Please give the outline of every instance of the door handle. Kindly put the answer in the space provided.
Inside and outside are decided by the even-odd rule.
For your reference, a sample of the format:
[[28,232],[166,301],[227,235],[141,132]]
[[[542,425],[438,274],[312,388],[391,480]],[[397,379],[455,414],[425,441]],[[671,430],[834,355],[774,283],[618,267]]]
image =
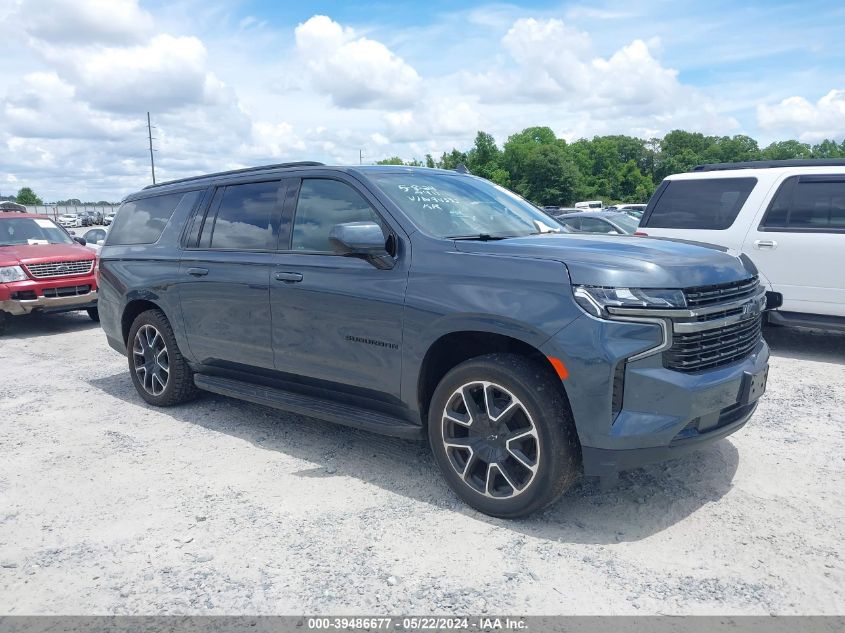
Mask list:
[[755,249],[775,249],[777,246],[777,242],[773,240],[757,240],[753,242]]
[[194,267],[186,269],[189,275],[198,277],[207,275],[209,271],[205,268]]
[[274,274],[274,278],[279,281],[282,281],[288,283],[297,283],[303,281],[303,276],[301,273],[291,272],[278,272]]

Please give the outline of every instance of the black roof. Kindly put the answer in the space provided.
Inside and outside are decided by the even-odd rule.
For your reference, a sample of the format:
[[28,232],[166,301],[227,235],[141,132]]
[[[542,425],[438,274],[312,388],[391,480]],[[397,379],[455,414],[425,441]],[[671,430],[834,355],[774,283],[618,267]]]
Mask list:
[[323,163],[312,161],[299,161],[294,162],[266,165],[239,169],[213,173],[205,174],[158,183],[144,187],[144,190],[186,182],[216,177],[233,175],[284,168],[323,166]]
[[696,172],[719,171],[739,169],[759,169],[768,168],[801,167],[841,166],[845,167],[845,159],[790,159],[788,160],[748,161],[744,162],[704,164],[693,167],[691,171]]

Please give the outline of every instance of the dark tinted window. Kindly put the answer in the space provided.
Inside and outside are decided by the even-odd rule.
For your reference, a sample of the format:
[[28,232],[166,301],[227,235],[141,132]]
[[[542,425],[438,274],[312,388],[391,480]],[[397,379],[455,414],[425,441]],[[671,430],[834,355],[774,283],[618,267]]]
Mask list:
[[329,252],[333,250],[328,238],[331,230],[337,224],[359,221],[369,221],[381,224],[379,217],[360,194],[347,184],[335,180],[319,179],[304,179],[301,184],[293,227],[292,250]]
[[216,249],[264,250],[275,249],[274,225],[282,204],[280,183],[276,181],[228,186],[216,192],[209,214],[217,209],[215,217],[208,216],[200,240],[200,246]]
[[659,228],[698,229],[725,230],[731,226],[757,181],[753,178],[715,178],[711,179],[679,180],[667,181],[650,212],[646,214],[641,226]]
[[576,217],[574,218],[559,218],[559,222],[564,225],[576,230],[580,230],[581,224],[581,217]]
[[156,242],[160,237],[175,209],[180,205],[194,206],[201,192],[194,192],[161,195],[140,199],[124,203],[119,209],[108,235],[107,241],[109,245],[150,244]]
[[845,230],[845,179],[838,180],[824,176],[814,177],[799,177],[795,176],[785,180],[774,197],[761,226],[773,230],[781,229],[816,231],[835,230]]

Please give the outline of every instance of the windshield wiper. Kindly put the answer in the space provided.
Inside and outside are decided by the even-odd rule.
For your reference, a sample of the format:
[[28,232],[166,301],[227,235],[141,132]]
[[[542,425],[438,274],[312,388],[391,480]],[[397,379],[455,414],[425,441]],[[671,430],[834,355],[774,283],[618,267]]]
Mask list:
[[482,233],[481,234],[454,236],[449,236],[445,239],[458,240],[466,240],[489,241],[501,240],[511,238],[517,236],[509,235],[493,235]]

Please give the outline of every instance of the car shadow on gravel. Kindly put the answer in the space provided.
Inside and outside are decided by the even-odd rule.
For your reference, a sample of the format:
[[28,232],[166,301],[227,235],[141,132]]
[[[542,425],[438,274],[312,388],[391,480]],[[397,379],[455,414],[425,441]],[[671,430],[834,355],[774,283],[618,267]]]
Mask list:
[[146,404],[136,393],[128,374],[122,373],[89,381],[92,386],[128,405],[156,411],[179,422],[192,424],[246,441],[261,449],[279,452],[318,465],[292,474],[302,477],[327,478],[342,476],[354,477],[392,493],[448,511],[453,511],[498,527],[540,538],[562,542],[606,545],[643,539],[669,528],[706,504],[718,500],[730,490],[739,459],[738,451],[729,440],[723,440],[678,459],[621,474],[618,485],[604,492],[595,480],[582,480],[550,507],[526,519],[504,520],[488,517],[466,506],[448,489],[424,443],[383,436],[207,393],[191,404],[165,409],[157,409]]
[[46,314],[32,313],[34,314],[7,317],[5,333],[0,338],[0,342],[9,339],[25,339],[93,329],[99,327],[99,323],[92,321],[85,311],[75,311],[62,313]]
[[845,333],[785,327],[766,326],[763,331],[764,338],[769,345],[772,355],[800,360],[807,360],[840,364],[845,364]]

